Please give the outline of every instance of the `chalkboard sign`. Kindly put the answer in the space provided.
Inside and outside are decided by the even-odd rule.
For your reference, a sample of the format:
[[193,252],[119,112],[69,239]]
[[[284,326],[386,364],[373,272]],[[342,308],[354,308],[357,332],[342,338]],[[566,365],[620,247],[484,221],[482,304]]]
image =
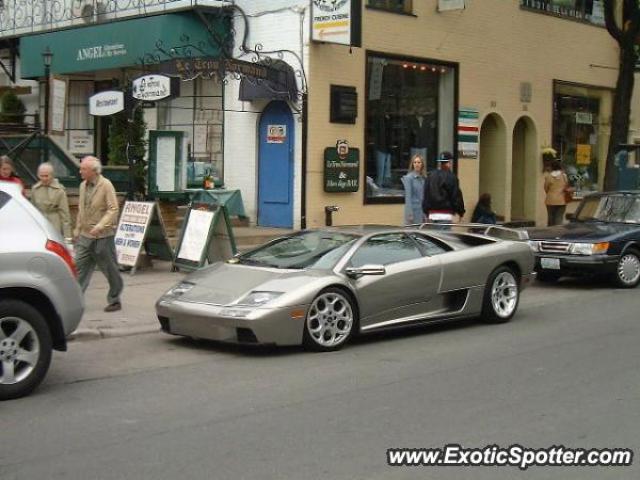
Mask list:
[[174,266],[189,270],[200,268],[206,264],[231,258],[236,252],[230,221],[225,206],[213,204],[198,203],[192,205],[184,219],[180,239],[177,246],[174,261]]
[[340,157],[336,148],[326,148],[324,154],[324,192],[357,192],[359,189],[359,180],[360,176],[359,171],[359,149],[350,147],[346,156]]

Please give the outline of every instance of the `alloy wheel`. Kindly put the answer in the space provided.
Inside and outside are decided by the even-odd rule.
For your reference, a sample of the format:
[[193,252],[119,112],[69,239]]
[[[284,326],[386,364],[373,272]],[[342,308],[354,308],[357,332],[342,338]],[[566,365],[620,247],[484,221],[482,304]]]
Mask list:
[[309,310],[306,322],[309,335],[317,344],[323,347],[328,348],[336,347],[345,341],[348,337],[353,327],[354,319],[353,309],[348,299],[339,293],[331,292],[327,292],[318,296],[313,302]]
[[512,315],[517,305],[518,295],[518,287],[517,282],[513,274],[508,271],[503,271],[496,276],[491,288],[491,301],[493,309],[498,316],[502,318],[507,318]]
[[5,317],[0,319],[0,384],[7,385],[17,384],[29,376],[33,371],[39,359],[40,353],[40,345],[37,334],[31,324],[21,318],[15,317]]

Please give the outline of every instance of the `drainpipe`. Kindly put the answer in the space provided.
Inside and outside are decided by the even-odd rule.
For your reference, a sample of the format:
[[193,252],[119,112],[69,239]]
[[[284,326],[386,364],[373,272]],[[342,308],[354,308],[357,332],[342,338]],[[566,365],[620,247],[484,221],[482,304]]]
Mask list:
[[301,229],[307,229],[306,208],[306,193],[307,171],[307,154],[308,150],[307,146],[308,138],[308,104],[307,93],[303,93],[302,98],[302,136],[301,159]]

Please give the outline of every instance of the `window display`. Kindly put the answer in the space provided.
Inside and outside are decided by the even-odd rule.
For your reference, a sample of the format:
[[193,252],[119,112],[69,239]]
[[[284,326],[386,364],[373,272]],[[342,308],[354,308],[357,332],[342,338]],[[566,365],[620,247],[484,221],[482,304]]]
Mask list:
[[404,201],[404,193],[401,178],[407,173],[412,158],[416,153],[424,158],[428,171],[436,168],[437,152],[444,150],[453,151],[456,68],[452,65],[370,55],[367,64],[366,129],[365,203]]

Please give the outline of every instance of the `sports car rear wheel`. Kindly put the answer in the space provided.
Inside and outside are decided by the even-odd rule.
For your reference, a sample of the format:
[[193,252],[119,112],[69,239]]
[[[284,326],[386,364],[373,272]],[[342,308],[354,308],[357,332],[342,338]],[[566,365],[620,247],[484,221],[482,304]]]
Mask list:
[[489,277],[485,288],[482,312],[482,317],[484,321],[491,323],[503,323],[509,321],[515,313],[518,307],[520,291],[516,274],[508,266],[502,266],[493,271]]
[[307,349],[317,351],[331,351],[340,349],[350,338],[356,324],[355,308],[347,294],[338,288],[329,288],[324,290],[314,299],[307,313],[303,338],[303,346]]
[[640,281],[640,254],[634,250],[627,250],[620,258],[617,265],[615,276],[616,283],[619,287],[626,288],[633,288],[637,286]]

